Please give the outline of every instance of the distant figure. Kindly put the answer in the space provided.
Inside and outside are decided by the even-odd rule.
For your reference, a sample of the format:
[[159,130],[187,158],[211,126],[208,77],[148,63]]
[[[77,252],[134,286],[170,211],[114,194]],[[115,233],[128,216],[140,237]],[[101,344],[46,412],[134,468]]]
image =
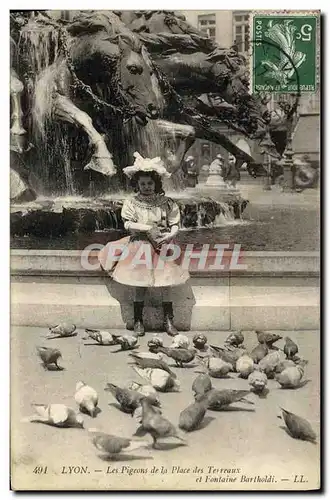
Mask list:
[[209,163],[204,163],[200,169],[200,172],[198,180],[199,183],[205,183],[209,174],[209,171],[210,167]]
[[198,181],[199,170],[197,166],[196,162],[193,156],[188,156],[185,160],[184,162],[183,169],[185,176],[186,182],[186,186],[189,187],[194,187],[197,185]]
[[235,166],[237,165],[237,161],[234,155],[230,154],[228,156],[228,169],[226,173],[225,180],[226,181],[228,186],[236,188],[236,184],[240,179],[240,174],[239,169]]

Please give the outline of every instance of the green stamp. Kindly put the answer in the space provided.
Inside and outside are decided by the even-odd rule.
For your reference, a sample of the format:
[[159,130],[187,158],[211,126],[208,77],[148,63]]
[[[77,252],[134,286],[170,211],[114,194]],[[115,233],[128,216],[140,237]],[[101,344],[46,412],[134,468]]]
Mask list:
[[252,89],[253,93],[266,92],[291,93],[316,92],[317,40],[316,34],[317,28],[317,15],[291,15],[285,15],[261,15],[256,14],[253,18],[253,40],[252,45],[253,51]]

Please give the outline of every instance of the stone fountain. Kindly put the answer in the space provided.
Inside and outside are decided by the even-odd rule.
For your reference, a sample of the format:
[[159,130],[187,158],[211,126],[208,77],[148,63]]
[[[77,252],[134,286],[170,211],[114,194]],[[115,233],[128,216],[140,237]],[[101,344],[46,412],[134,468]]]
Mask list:
[[[239,189],[226,187],[217,172],[211,172],[206,185],[193,191],[185,188],[181,167],[182,160],[197,136],[220,143],[241,162],[254,160],[216,130],[206,115],[185,103],[185,97],[178,94],[164,72],[154,61],[159,59],[159,46],[153,59],[153,37],[146,38],[140,28],[136,34],[120,13],[108,11],[92,11],[78,14],[72,21],[56,20],[45,14],[25,11],[12,16],[11,35],[11,222],[12,245],[23,236],[28,247],[30,237],[63,240],[73,234],[95,234],[102,240],[109,240],[109,232],[114,232],[113,240],[124,230],[120,214],[123,201],[129,191],[121,169],[132,162],[134,150],[146,157],[161,156],[165,161],[172,176],[165,189],[180,205],[183,228],[211,227],[216,224],[219,216],[239,218],[247,202],[239,195]],[[266,133],[257,104],[251,100],[249,111],[251,116],[246,131],[260,139]],[[194,32],[194,45],[200,40],[206,57],[224,60],[217,47],[202,34]],[[192,28],[186,25],[186,32],[181,37],[182,48],[191,42]],[[240,103],[231,119],[239,121],[244,105]],[[166,33],[166,45],[173,37],[173,43],[178,44],[181,40]],[[217,77],[213,90],[225,89]],[[225,121],[231,121],[228,113],[220,116]],[[237,55],[229,54],[237,63]],[[222,68],[225,77],[229,73]]]

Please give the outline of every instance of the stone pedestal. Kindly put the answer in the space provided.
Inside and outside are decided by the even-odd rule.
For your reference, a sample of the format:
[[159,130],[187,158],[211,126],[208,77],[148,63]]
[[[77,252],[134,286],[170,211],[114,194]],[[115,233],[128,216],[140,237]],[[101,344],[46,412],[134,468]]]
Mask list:
[[224,187],[226,189],[227,185],[224,181],[222,175],[222,169],[220,166],[214,165],[211,164],[209,171],[209,172],[205,185],[210,186]]

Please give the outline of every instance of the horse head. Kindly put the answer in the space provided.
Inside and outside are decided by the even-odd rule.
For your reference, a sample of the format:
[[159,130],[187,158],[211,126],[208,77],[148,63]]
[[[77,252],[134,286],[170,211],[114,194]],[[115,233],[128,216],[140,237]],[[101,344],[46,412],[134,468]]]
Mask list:
[[90,86],[94,93],[100,98],[110,104],[125,108],[125,103],[133,110],[139,123],[146,124],[148,118],[153,119],[158,118],[161,112],[163,104],[163,98],[155,71],[146,49],[135,34],[128,30],[114,13],[109,11],[79,15],[67,29],[71,36],[71,47],[70,51],[75,70],[79,78],[86,84]]
[[142,124],[146,124],[146,118],[155,119],[159,117],[163,106],[163,99],[156,74],[154,70],[153,65],[146,49],[140,42],[135,44],[132,48],[123,38],[119,36],[119,41],[120,59],[119,63],[120,85],[123,91],[135,108],[137,120]]

